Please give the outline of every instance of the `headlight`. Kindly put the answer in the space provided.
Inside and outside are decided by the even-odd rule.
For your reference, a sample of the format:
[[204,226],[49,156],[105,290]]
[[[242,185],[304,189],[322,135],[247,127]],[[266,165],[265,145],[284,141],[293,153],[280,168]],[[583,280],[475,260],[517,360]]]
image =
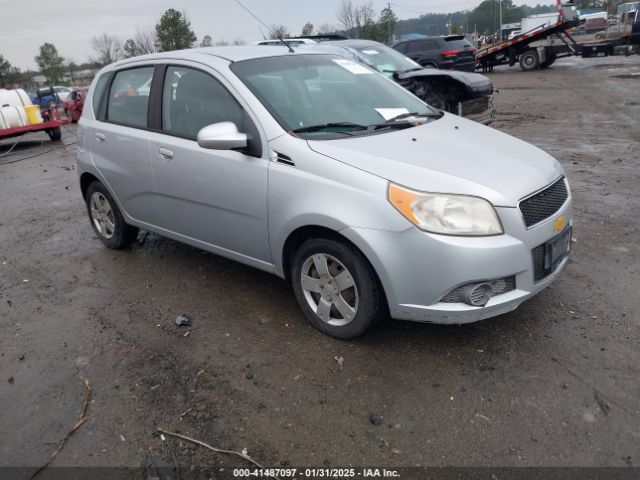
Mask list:
[[417,192],[394,184],[389,184],[388,197],[393,206],[409,220],[421,229],[431,233],[466,236],[486,236],[502,234],[503,230],[494,208],[489,202],[481,198],[461,195]]

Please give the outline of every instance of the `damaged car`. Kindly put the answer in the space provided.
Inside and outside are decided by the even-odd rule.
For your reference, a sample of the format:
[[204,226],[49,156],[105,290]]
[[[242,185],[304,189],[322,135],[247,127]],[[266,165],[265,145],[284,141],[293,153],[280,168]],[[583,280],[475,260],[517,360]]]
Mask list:
[[391,78],[425,102],[440,110],[459,115],[486,125],[491,125],[495,119],[495,109],[493,102],[494,86],[490,79],[481,74],[457,71],[448,71],[425,68],[399,52],[378,42],[367,40],[331,40],[305,46],[301,48],[320,50],[340,55],[368,66]]

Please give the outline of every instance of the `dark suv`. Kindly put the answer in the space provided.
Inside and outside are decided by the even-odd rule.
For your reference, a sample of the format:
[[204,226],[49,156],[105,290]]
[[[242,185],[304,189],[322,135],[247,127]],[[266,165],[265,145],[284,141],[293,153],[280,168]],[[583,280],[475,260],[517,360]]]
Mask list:
[[425,67],[454,70],[471,71],[475,71],[476,62],[475,57],[476,50],[470,42],[462,35],[452,36],[426,37],[426,38],[403,41],[392,46],[397,50],[415,61]]

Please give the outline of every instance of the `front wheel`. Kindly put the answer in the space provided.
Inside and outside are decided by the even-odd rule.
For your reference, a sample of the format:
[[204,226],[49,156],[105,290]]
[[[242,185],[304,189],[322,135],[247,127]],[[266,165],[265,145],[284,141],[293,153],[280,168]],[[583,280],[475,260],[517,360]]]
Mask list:
[[330,239],[311,239],[303,243],[294,254],[290,275],[295,296],[305,316],[318,329],[334,337],[342,339],[350,339],[360,336],[371,326],[384,315],[385,307],[384,294],[374,270],[364,256],[352,246],[344,242]]
[[108,247],[114,249],[120,249],[128,247],[136,240],[138,233],[138,228],[128,225],[125,221],[116,203],[106,189],[101,183],[96,181],[89,186],[86,197],[86,202],[89,216],[93,230],[97,234],[99,239]]

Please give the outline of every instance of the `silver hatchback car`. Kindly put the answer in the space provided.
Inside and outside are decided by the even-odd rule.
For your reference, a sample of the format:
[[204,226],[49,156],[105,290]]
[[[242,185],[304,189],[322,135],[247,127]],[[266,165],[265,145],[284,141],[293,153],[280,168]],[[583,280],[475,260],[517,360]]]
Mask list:
[[436,323],[467,323],[509,312],[551,283],[566,264],[571,243],[571,196],[564,170],[554,158],[533,146],[480,124],[434,109],[386,77],[362,65],[336,55],[311,52],[289,52],[284,47],[250,46],[207,48],[150,55],[118,62],[101,70],[91,86],[79,126],[78,168],[81,190],[94,231],[106,246],[120,249],[133,243],[140,228],[216,253],[288,279],[303,313],[319,329],[338,338],[356,338],[377,320],[386,317]]

